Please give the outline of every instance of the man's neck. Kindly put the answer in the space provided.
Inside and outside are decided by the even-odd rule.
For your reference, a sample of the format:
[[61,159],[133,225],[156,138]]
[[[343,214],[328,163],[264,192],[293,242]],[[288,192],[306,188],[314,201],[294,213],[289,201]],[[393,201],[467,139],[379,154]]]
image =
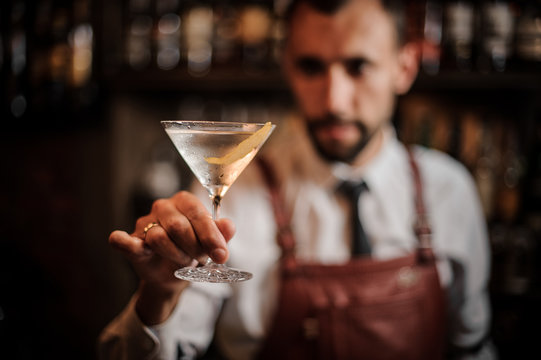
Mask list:
[[360,167],[365,165],[371,161],[379,153],[382,148],[384,141],[385,137],[385,133],[389,130],[390,125],[384,125],[376,131],[369,141],[363,149],[351,163],[350,165],[354,167]]

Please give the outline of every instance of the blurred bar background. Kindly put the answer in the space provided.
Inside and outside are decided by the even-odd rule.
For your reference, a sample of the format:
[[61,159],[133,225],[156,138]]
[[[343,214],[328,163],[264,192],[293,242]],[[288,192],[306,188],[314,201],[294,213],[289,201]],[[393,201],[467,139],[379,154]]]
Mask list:
[[[285,37],[283,10],[288,0],[117,0],[4,0],[0,4],[1,151],[3,155],[0,189],[0,359],[61,358],[94,359],[96,335],[126,303],[138,282],[127,261],[108,247],[107,236],[114,229],[132,230],[135,218],[147,212],[152,201],[189,186],[192,177],[168,141],[158,121],[165,119],[272,121],[279,124],[293,109],[293,100],[280,71],[280,49]],[[537,324],[541,323],[541,1],[435,1],[408,2],[408,36],[422,48],[422,70],[410,94],[400,98],[395,122],[400,138],[407,143],[417,143],[443,150],[464,163],[476,179],[489,227],[493,257],[491,287],[493,306],[493,338],[503,359],[529,358],[540,351],[536,343]]]

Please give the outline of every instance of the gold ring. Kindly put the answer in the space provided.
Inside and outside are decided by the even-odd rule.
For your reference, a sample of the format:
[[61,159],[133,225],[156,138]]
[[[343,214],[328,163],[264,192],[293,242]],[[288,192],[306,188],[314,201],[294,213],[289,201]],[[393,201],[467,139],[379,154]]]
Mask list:
[[143,230],[145,238],[147,233],[151,228],[152,228],[156,226],[159,226],[160,224],[156,222],[153,222],[149,223]]

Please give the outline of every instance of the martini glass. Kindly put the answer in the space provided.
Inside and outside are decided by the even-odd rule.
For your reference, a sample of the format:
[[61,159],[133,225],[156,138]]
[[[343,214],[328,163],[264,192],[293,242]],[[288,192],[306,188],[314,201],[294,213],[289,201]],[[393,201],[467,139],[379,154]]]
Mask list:
[[[275,125],[268,123],[264,124],[229,122],[195,121],[161,121],[162,125],[178,151],[202,186],[207,190],[212,201],[212,219],[217,220],[221,200],[235,180],[251,161],[274,129]],[[228,283],[248,280],[253,277],[251,273],[228,267],[226,265],[214,263],[209,257],[205,265],[194,267],[185,267],[175,271],[175,277],[186,280],[200,282]]]

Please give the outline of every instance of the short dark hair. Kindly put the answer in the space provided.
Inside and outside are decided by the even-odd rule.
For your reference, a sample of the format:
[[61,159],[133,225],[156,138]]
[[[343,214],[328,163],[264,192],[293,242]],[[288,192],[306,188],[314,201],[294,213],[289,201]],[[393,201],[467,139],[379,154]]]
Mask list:
[[[302,3],[304,3],[316,10],[326,14],[331,15],[335,13],[352,0],[291,0],[285,12],[285,17],[288,23],[297,7]],[[384,9],[391,15],[394,20],[398,43],[403,45],[406,41],[406,18],[403,0],[379,0],[383,6]]]

